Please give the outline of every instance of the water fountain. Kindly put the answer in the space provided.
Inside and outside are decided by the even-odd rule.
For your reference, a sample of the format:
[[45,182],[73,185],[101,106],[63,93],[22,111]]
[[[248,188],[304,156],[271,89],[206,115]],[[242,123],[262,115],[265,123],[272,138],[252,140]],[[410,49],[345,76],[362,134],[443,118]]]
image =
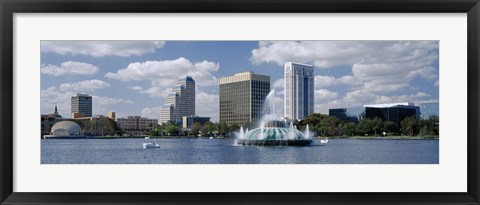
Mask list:
[[304,146],[312,144],[312,137],[307,124],[305,132],[298,131],[291,121],[289,125],[286,121],[282,119],[275,114],[275,105],[274,101],[275,97],[275,92],[273,89],[267,96],[263,106],[263,116],[256,128],[244,131],[242,126],[237,134],[237,138],[235,142],[239,145],[273,146]]

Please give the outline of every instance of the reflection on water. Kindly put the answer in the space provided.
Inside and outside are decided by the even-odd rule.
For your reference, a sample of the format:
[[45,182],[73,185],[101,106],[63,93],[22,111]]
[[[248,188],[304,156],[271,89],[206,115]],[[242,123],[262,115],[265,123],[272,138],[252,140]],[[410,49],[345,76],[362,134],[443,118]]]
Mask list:
[[143,149],[142,144],[146,139],[49,139],[41,141],[41,164],[439,164],[439,145],[438,140],[373,140],[351,139],[331,139],[329,145],[321,146],[316,141],[313,146],[299,147],[280,147],[234,146],[234,139],[158,139],[161,149]]

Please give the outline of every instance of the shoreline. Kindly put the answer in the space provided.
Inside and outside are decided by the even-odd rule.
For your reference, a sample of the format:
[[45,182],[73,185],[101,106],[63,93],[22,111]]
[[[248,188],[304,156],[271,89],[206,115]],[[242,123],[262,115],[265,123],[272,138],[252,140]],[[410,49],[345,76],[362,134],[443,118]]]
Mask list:
[[[437,140],[440,138],[437,136],[384,136],[386,137],[378,136],[347,136],[349,137],[343,136],[333,136],[331,137],[315,137],[312,139],[326,139],[324,138],[333,139],[359,139],[382,140]],[[149,137],[149,139],[205,139],[209,139],[209,137],[175,136],[94,136],[89,139],[136,139],[136,138],[140,139],[144,139],[145,137]],[[215,137],[212,139],[232,139],[234,138],[219,137]]]
[[[437,136],[383,136],[347,136],[349,137],[341,136],[334,136],[332,137],[327,137],[325,138],[336,139],[383,139],[388,140],[386,139],[393,140],[437,140],[440,138]],[[326,137],[318,137],[318,139],[322,139]]]
[[[94,136],[90,139],[145,139],[145,137],[149,137],[149,139],[198,139],[196,138],[203,139],[209,139],[209,137],[201,137],[183,136]],[[226,139],[228,138],[222,137],[215,137],[212,139]]]

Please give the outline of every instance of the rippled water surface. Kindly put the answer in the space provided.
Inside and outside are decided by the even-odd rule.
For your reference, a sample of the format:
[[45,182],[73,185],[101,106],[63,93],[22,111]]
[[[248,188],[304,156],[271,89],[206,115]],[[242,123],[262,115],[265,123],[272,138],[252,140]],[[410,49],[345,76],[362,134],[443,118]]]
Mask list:
[[148,141],[144,139],[47,139],[41,141],[41,164],[439,164],[439,140],[398,140],[346,139],[330,139],[330,143],[326,145],[318,145],[319,141],[315,140],[314,145],[303,147],[268,147],[246,146],[234,146],[234,139],[158,139],[161,149],[143,149],[141,144]]

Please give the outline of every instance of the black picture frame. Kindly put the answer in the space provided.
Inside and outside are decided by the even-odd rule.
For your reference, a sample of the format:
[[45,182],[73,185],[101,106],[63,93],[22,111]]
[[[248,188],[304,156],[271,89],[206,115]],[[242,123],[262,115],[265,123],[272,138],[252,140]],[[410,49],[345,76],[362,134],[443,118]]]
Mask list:
[[[374,204],[386,204],[390,203],[401,204],[480,204],[479,195],[479,118],[479,58],[480,37],[479,22],[480,5],[478,0],[339,0],[249,0],[134,0],[71,0],[0,0],[1,20],[0,46],[1,50],[0,60],[1,64],[1,85],[0,94],[1,104],[0,113],[1,117],[0,126],[1,135],[0,140],[0,204],[186,204],[333,204]],[[13,14],[18,13],[117,13],[115,12],[144,13],[156,12],[177,13],[227,12],[246,13],[264,12],[269,13],[296,13],[317,12],[340,13],[346,12],[361,13],[414,13],[418,12],[435,13],[467,13],[468,35],[468,130],[468,174],[467,193],[281,193],[163,193],[21,193],[13,192],[13,118],[13,108],[15,104],[13,100]]]

